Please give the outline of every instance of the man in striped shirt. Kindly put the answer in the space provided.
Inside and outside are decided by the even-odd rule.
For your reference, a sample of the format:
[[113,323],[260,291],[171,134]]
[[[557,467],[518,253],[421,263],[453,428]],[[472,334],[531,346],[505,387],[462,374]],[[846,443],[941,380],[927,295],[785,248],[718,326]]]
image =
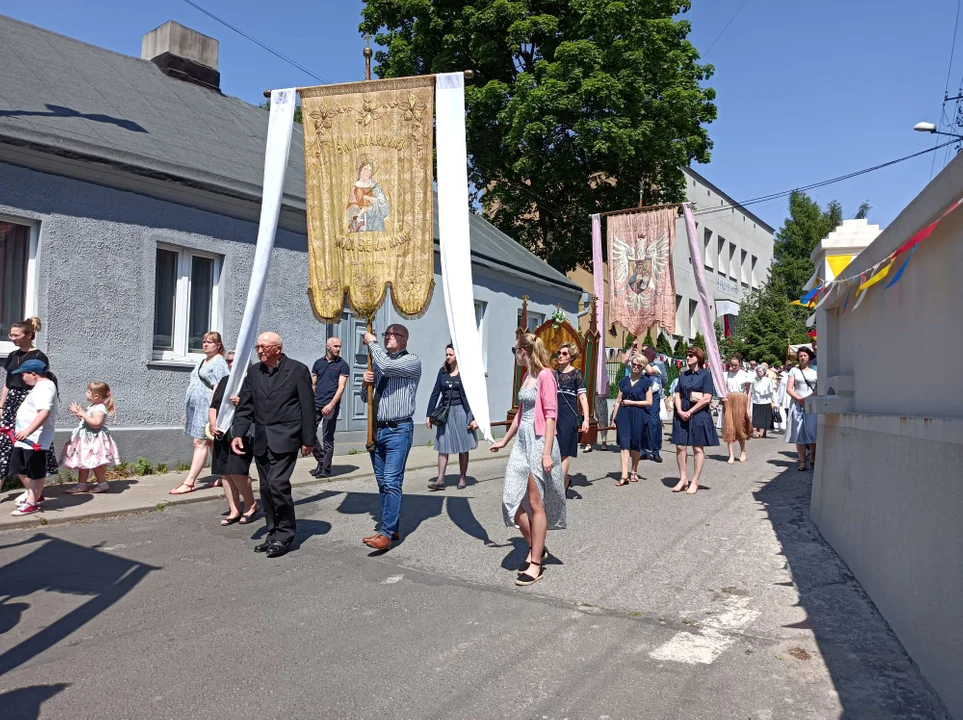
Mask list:
[[375,335],[366,332],[363,340],[372,358],[373,372],[364,373],[361,391],[366,397],[368,388],[374,385],[374,404],[377,409],[374,451],[370,455],[381,498],[382,514],[379,532],[363,539],[363,543],[377,550],[386,551],[400,537],[398,532],[405,466],[413,439],[413,420],[418,386],[422,370],[420,358],[406,351],[409,333],[404,326],[395,324],[388,327],[384,333],[384,348],[379,344]]

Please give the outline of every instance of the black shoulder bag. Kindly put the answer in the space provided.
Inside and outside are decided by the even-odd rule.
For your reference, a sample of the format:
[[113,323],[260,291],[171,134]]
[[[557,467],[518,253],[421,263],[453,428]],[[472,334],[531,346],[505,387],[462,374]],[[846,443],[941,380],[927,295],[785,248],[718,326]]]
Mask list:
[[429,415],[433,425],[441,426],[446,425],[450,410],[452,389],[452,384],[450,379],[447,384],[447,403],[444,404],[440,403],[435,407]]

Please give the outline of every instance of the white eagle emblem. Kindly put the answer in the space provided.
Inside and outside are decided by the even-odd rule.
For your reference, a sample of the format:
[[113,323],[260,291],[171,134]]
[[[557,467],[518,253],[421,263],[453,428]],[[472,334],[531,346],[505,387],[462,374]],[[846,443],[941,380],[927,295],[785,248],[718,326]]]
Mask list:
[[664,233],[655,240],[646,238],[645,233],[640,233],[636,240],[625,241],[617,237],[613,238],[613,256],[610,260],[613,264],[614,275],[616,280],[615,294],[624,297],[627,306],[635,310],[639,310],[652,304],[662,277],[668,267],[670,250],[668,234]]

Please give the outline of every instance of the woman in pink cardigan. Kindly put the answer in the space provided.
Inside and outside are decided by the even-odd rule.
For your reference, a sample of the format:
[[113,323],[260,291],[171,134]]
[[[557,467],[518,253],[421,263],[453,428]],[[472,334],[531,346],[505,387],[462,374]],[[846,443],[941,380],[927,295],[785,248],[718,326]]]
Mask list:
[[543,562],[548,556],[545,540],[547,530],[566,528],[566,498],[559,449],[555,439],[557,412],[557,383],[550,367],[548,354],[541,340],[530,332],[519,337],[513,348],[517,364],[527,370],[518,394],[518,411],[504,438],[492,445],[491,451],[496,452],[507,445],[512,438],[516,438],[505,473],[502,510],[506,526],[519,528],[530,549],[525,561],[519,566],[516,584],[522,586],[531,585],[540,579],[544,572]]

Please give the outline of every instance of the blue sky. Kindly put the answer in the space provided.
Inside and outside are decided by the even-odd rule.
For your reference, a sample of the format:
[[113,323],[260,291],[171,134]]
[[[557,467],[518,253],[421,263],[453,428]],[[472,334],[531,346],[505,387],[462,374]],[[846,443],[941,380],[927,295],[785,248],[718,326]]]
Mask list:
[[[710,164],[696,169],[736,200],[745,200],[850,172],[933,146],[934,137],[911,131],[918,120],[938,121],[945,84],[957,4],[954,0],[932,0],[924,6],[895,0],[750,0],[710,51],[705,53],[744,0],[695,0],[687,17],[694,27],[690,39],[717,70],[710,83],[716,89],[719,119],[708,127],[715,146]],[[157,0],[147,3],[124,0],[45,0],[41,2],[3,2],[0,12],[99,46],[139,57],[142,34],[171,19],[219,39],[223,92],[258,103],[265,88],[315,84],[311,78],[179,0]],[[234,0],[196,0],[202,6],[333,83],[363,78],[362,40],[357,33],[361,0],[313,2]],[[838,198],[850,217],[864,199],[873,204],[870,221],[886,226],[931,179],[932,157],[927,155],[893,167],[810,193],[822,203]],[[786,215],[786,200],[780,199],[750,208],[776,228]],[[956,95],[963,77],[963,51],[959,51],[950,70],[949,95]],[[947,154],[937,151],[935,173],[942,169]]]

